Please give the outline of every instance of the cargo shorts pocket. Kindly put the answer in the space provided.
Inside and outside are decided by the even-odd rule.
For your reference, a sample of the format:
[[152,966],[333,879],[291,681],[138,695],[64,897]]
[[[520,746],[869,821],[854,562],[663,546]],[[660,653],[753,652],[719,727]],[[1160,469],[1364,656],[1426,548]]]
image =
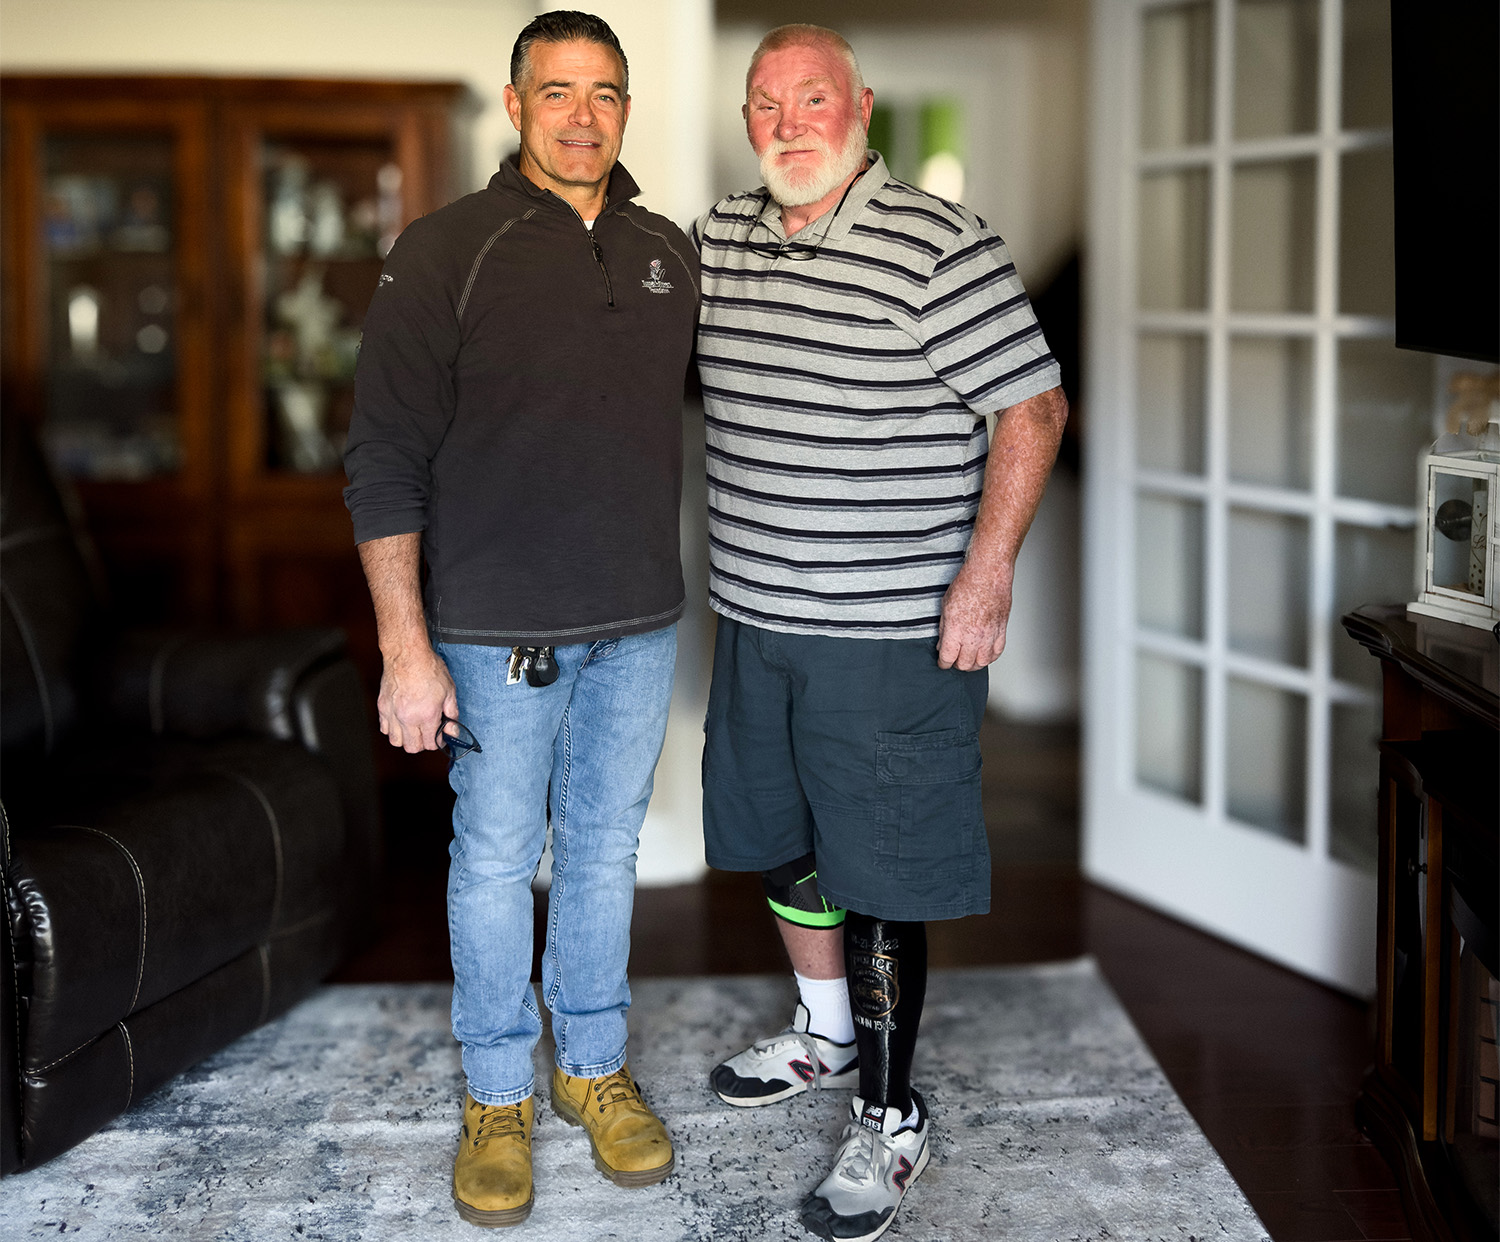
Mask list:
[[968,874],[974,867],[978,839],[983,830],[979,742],[976,734],[957,729],[916,734],[876,733],[876,768],[877,776],[875,850],[877,867],[897,879],[921,881]]

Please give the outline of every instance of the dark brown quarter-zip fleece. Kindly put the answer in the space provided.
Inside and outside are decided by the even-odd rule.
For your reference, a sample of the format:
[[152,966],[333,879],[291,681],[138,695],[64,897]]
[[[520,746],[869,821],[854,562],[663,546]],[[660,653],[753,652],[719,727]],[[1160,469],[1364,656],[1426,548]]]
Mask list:
[[645,632],[674,622],[685,602],[679,555],[682,397],[698,306],[698,256],[676,225],[630,201],[639,189],[621,165],[612,170],[606,206],[590,231],[569,203],[525,178],[512,159],[480,190],[410,224],[393,247],[366,317],[345,466],[356,542],[421,531],[428,572],[424,600],[434,640],[501,645],[577,643]]

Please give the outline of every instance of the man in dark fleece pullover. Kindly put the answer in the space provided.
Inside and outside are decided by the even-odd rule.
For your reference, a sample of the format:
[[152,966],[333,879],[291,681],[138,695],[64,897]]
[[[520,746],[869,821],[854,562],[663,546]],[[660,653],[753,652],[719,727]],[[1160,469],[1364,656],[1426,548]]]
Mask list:
[[562,10],[538,17],[517,38],[504,99],[522,147],[483,190],[411,224],[394,246],[367,316],[346,463],[350,484],[345,493],[376,611],[384,668],[378,705],[382,732],[407,752],[449,747],[455,802],[448,909],[455,982],[452,1016],[468,1086],[452,1191],[459,1214],[476,1225],[515,1225],[531,1211],[532,1052],[542,1026],[530,984],[533,916],[531,887],[551,820],[554,864],[542,985],[557,1050],[551,1102],[561,1117],[585,1128],[599,1169],[619,1186],[645,1186],[669,1176],[675,1158],[665,1128],[645,1103],[626,1066],[627,961],[636,847],[665,730],[684,592],[678,551],[682,389],[697,314],[697,254],[673,223],[630,202],[638,188],[617,160],[629,108],[626,60],[610,27],[591,15]]

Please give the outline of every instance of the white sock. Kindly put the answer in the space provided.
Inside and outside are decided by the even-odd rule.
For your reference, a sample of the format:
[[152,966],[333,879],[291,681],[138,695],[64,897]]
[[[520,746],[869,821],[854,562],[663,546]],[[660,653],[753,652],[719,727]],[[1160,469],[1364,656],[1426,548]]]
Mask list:
[[812,1033],[838,1044],[848,1044],[855,1038],[849,999],[847,980],[844,976],[827,980],[812,979],[794,972],[802,1003],[809,1012],[809,1028]]

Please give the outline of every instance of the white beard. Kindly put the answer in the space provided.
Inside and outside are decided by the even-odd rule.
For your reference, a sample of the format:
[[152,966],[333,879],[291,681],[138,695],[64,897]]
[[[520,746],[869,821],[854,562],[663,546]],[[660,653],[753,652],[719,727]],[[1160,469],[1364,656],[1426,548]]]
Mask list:
[[[856,118],[851,124],[842,148],[836,153],[817,140],[800,139],[790,143],[773,140],[760,155],[759,160],[763,182],[777,203],[789,207],[805,206],[820,201],[857,170],[868,154],[867,134]],[[810,145],[820,148],[822,157],[816,167],[784,170],[776,163],[776,156],[790,149],[802,149]]]

